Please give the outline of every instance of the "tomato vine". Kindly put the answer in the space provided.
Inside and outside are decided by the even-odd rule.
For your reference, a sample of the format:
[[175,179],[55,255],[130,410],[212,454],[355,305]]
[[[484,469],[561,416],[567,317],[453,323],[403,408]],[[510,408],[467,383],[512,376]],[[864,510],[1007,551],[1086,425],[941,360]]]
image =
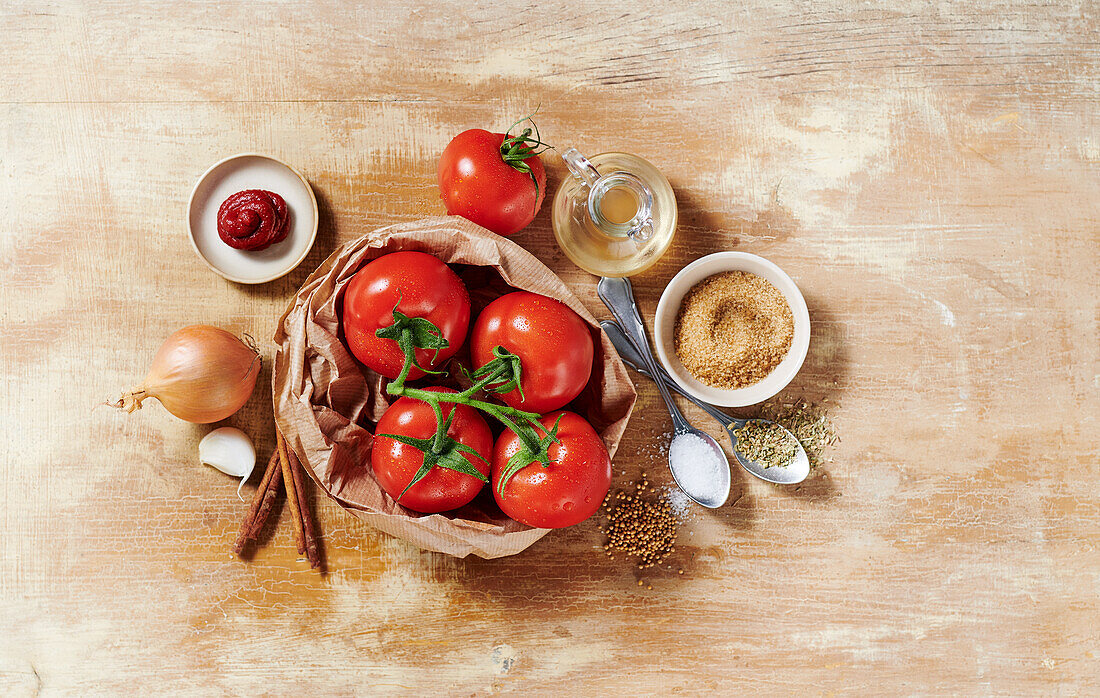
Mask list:
[[558,424],[547,432],[539,422],[539,414],[476,398],[480,392],[503,394],[517,388],[522,396],[522,364],[520,357],[499,345],[492,350],[494,358],[472,372],[463,370],[473,383],[460,392],[446,393],[427,390],[405,385],[412,366],[428,373],[442,374],[442,371],[429,371],[418,365],[415,358],[415,349],[440,351],[450,346],[437,326],[423,318],[409,318],[394,307],[393,312],[394,324],[376,330],[377,337],[395,340],[405,356],[403,367],[397,378],[386,385],[386,393],[396,397],[407,397],[429,403],[436,416],[436,432],[430,439],[420,439],[392,434],[379,434],[421,450],[425,455],[424,463],[404,491],[423,478],[434,466],[444,467],[474,475],[484,481],[484,477],[467,463],[463,455],[473,451],[447,435],[455,410],[451,411],[449,418],[443,419],[441,403],[451,403],[469,406],[491,416],[517,435],[523,446],[509,459],[499,488],[501,492],[514,474],[527,465],[536,462],[545,467],[550,464],[549,445],[557,442]]

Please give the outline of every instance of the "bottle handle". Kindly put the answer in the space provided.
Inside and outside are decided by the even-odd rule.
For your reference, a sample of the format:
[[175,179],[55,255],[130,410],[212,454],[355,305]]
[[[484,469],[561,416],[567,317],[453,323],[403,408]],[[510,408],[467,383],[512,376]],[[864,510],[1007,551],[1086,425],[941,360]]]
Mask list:
[[653,234],[652,218],[647,218],[641,226],[628,232],[628,237],[637,242],[643,242],[649,240]]
[[592,163],[575,148],[570,148],[561,155],[571,173],[580,180],[588,187],[593,187],[601,175]]

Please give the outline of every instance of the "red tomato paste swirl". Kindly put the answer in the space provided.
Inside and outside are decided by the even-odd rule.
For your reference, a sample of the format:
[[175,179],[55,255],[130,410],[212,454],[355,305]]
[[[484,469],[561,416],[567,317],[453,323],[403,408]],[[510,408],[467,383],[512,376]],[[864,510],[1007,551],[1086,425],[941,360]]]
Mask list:
[[217,228],[220,239],[232,248],[244,250],[258,251],[285,239],[288,233],[288,210],[285,200],[279,195],[270,191],[254,189],[241,191],[228,197],[220,206],[217,217]]

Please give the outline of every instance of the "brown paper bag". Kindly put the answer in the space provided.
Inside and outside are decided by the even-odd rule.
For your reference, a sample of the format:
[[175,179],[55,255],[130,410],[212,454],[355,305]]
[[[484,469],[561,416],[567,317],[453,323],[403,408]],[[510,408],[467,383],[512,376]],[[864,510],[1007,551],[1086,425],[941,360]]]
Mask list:
[[386,409],[382,378],[357,362],[341,340],[340,317],[343,289],[361,265],[384,254],[402,250],[430,252],[454,267],[469,287],[474,315],[488,302],[514,287],[553,297],[567,304],[590,325],[596,348],[592,377],[586,390],[567,407],[588,419],[600,434],[613,457],[637,396],[621,361],[591,314],[552,271],[519,245],[458,217],[438,217],[381,228],[336,250],[305,282],[280,320],[274,338],[277,348],[272,379],[275,421],[313,480],[343,508],[379,529],[427,549],[462,557],[473,554],[487,559],[519,553],[550,531],[517,523],[499,512],[487,487],[475,501],[454,513],[422,515],[396,504],[375,481],[369,462],[373,424]]

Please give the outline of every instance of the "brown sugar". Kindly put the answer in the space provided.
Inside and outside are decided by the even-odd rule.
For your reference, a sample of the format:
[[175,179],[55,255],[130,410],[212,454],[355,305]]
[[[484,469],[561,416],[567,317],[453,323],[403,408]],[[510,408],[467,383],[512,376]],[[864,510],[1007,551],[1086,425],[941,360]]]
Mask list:
[[781,362],[790,349],[794,332],[793,314],[782,293],[764,278],[747,272],[734,271],[713,275],[696,284],[684,297],[677,318],[674,331],[675,351],[682,364],[695,378],[712,387],[727,389],[742,388],[761,381]]

